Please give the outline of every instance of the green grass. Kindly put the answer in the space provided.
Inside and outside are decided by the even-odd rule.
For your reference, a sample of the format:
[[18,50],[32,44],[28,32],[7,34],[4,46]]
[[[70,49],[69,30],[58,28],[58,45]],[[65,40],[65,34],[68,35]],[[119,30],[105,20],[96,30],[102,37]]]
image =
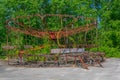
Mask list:
[[98,52],[96,51],[104,52],[106,57],[111,58],[111,57],[114,58],[120,58],[120,50],[116,48],[104,46],[97,48],[92,48],[90,51]]

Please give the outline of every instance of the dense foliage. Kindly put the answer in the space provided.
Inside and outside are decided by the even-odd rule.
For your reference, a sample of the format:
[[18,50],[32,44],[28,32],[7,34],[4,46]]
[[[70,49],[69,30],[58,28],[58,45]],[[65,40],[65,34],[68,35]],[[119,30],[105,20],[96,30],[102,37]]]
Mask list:
[[[0,0],[0,46],[0,55],[3,55],[8,54],[2,49],[2,45],[6,44],[6,40],[7,34],[5,26],[5,21],[11,18],[18,16],[37,14],[49,14],[47,13],[54,14],[67,14],[83,16],[95,18],[98,20],[99,42],[98,40],[99,48],[94,48],[90,50],[93,51],[101,51],[105,52],[107,57],[120,57],[120,31],[120,13],[119,9],[120,5],[118,0]],[[24,35],[17,33],[22,36],[20,36],[19,40],[17,40],[14,38],[12,38],[13,43],[16,44],[22,42]],[[50,42],[46,39],[37,39],[33,37],[33,38],[36,42],[38,41],[42,41],[39,43],[43,43],[46,44]],[[55,30],[61,27],[57,26],[59,23],[57,25],[53,23],[51,20],[50,25],[54,26],[54,24],[57,28],[50,28],[48,29]],[[50,50],[47,48],[42,51],[43,52],[47,51],[45,50]],[[34,25],[34,23],[31,23],[31,25]],[[12,35],[15,33],[11,33]],[[46,29],[45,26],[44,29]],[[29,42],[32,43],[32,42],[33,41]],[[42,30],[42,27],[41,28]],[[17,43],[14,43],[15,42]]]

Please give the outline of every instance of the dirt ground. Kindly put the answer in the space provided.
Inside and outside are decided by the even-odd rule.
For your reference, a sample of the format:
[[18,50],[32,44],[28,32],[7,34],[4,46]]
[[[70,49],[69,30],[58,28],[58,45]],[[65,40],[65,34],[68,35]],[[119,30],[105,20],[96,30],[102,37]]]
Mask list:
[[104,67],[105,68],[97,67],[89,67],[89,70],[83,69],[79,67],[70,67],[54,68],[33,68],[17,67],[9,66],[6,64],[2,62],[4,61],[0,61],[0,80],[120,80],[120,59],[116,59],[112,58],[111,59],[107,59],[106,62],[102,63]]

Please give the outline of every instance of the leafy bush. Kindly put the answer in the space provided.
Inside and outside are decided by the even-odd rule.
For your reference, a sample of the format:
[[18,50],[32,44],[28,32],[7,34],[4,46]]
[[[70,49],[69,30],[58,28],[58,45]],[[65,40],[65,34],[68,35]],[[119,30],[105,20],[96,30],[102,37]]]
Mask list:
[[109,57],[113,57],[120,58],[120,50],[116,48],[106,46],[102,46],[102,47],[97,48],[93,48],[89,51],[94,51],[95,52],[100,51],[101,52],[105,52],[105,56],[109,58]]

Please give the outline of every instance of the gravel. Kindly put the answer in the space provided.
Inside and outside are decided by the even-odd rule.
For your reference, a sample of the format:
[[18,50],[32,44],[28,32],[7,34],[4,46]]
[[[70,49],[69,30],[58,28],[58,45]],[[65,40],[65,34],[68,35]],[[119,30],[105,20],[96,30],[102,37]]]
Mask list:
[[111,59],[107,59],[104,63],[102,63],[104,67],[105,68],[98,67],[100,66],[93,67],[89,67],[89,70],[84,69],[79,67],[68,67],[56,68],[58,67],[50,68],[33,68],[17,67],[9,66],[5,64],[1,61],[0,62],[0,80],[120,80],[120,59],[116,59],[112,58]]

